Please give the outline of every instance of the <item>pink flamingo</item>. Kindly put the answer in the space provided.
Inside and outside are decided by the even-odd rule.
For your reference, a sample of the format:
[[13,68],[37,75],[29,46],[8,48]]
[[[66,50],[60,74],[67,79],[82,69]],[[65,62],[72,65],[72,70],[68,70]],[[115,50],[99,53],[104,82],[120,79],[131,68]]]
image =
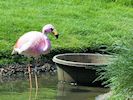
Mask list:
[[[56,30],[53,25],[49,24],[48,24],[44,26],[42,30],[42,32],[33,31],[29,32],[26,33],[19,38],[14,46],[12,53],[13,54],[20,54],[28,57],[32,57],[37,58],[41,55],[46,54],[48,54],[50,51],[51,46],[50,41],[47,36],[48,33],[52,33],[54,34],[56,38],[58,38],[58,34]],[[30,85],[30,89],[32,88],[31,75],[31,69],[29,64],[28,69],[29,75]],[[35,72],[36,88],[38,88],[38,85],[36,73]]]

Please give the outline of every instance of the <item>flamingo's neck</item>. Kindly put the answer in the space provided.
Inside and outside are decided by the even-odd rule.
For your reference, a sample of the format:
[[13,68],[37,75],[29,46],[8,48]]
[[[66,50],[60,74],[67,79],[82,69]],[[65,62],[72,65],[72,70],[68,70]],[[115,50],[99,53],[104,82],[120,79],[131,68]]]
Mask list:
[[46,53],[48,53],[50,51],[51,45],[50,41],[46,34],[44,35],[45,39],[45,47],[43,48],[43,52]]

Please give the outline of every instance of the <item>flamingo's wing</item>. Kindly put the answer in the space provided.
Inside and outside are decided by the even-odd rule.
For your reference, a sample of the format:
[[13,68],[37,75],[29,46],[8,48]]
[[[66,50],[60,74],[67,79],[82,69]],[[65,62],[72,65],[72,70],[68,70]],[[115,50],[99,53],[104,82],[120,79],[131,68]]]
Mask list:
[[27,33],[26,33],[18,39],[15,45],[14,46],[14,50],[13,48],[12,54],[19,53],[20,54],[24,51],[28,50],[28,49],[32,44],[34,36],[35,38],[34,34],[31,34],[35,32],[29,32]]
[[14,47],[13,53],[15,52],[21,54],[22,54],[26,56],[31,56],[35,57],[41,55],[41,54],[45,54],[49,53],[51,45],[50,46],[50,41],[47,37],[47,36],[39,32],[33,31],[31,32],[29,32],[20,37]]
[[28,42],[27,42],[24,44],[23,44],[21,48],[20,48],[18,53],[21,54],[23,52],[28,50],[32,44],[32,42],[30,41]]

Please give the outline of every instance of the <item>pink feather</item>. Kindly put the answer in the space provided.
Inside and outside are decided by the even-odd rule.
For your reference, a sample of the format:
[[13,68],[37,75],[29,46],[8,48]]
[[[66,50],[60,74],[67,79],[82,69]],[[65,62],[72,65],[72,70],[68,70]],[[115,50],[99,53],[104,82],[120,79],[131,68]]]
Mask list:
[[35,57],[42,55],[40,54],[45,54],[49,52],[50,52],[50,50],[51,46],[50,41],[46,35],[40,32],[35,31],[31,31],[31,32],[26,33],[18,39],[17,43],[15,44],[14,49],[15,50],[19,53],[26,56]]

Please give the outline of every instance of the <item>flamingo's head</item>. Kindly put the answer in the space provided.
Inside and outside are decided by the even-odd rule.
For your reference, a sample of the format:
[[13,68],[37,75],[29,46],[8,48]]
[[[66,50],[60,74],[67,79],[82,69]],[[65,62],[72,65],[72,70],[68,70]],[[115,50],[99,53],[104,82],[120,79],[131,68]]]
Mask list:
[[49,24],[48,24],[44,26],[42,30],[42,33],[46,34],[51,33],[53,33],[57,39],[58,37],[58,33],[54,27],[53,25]]

